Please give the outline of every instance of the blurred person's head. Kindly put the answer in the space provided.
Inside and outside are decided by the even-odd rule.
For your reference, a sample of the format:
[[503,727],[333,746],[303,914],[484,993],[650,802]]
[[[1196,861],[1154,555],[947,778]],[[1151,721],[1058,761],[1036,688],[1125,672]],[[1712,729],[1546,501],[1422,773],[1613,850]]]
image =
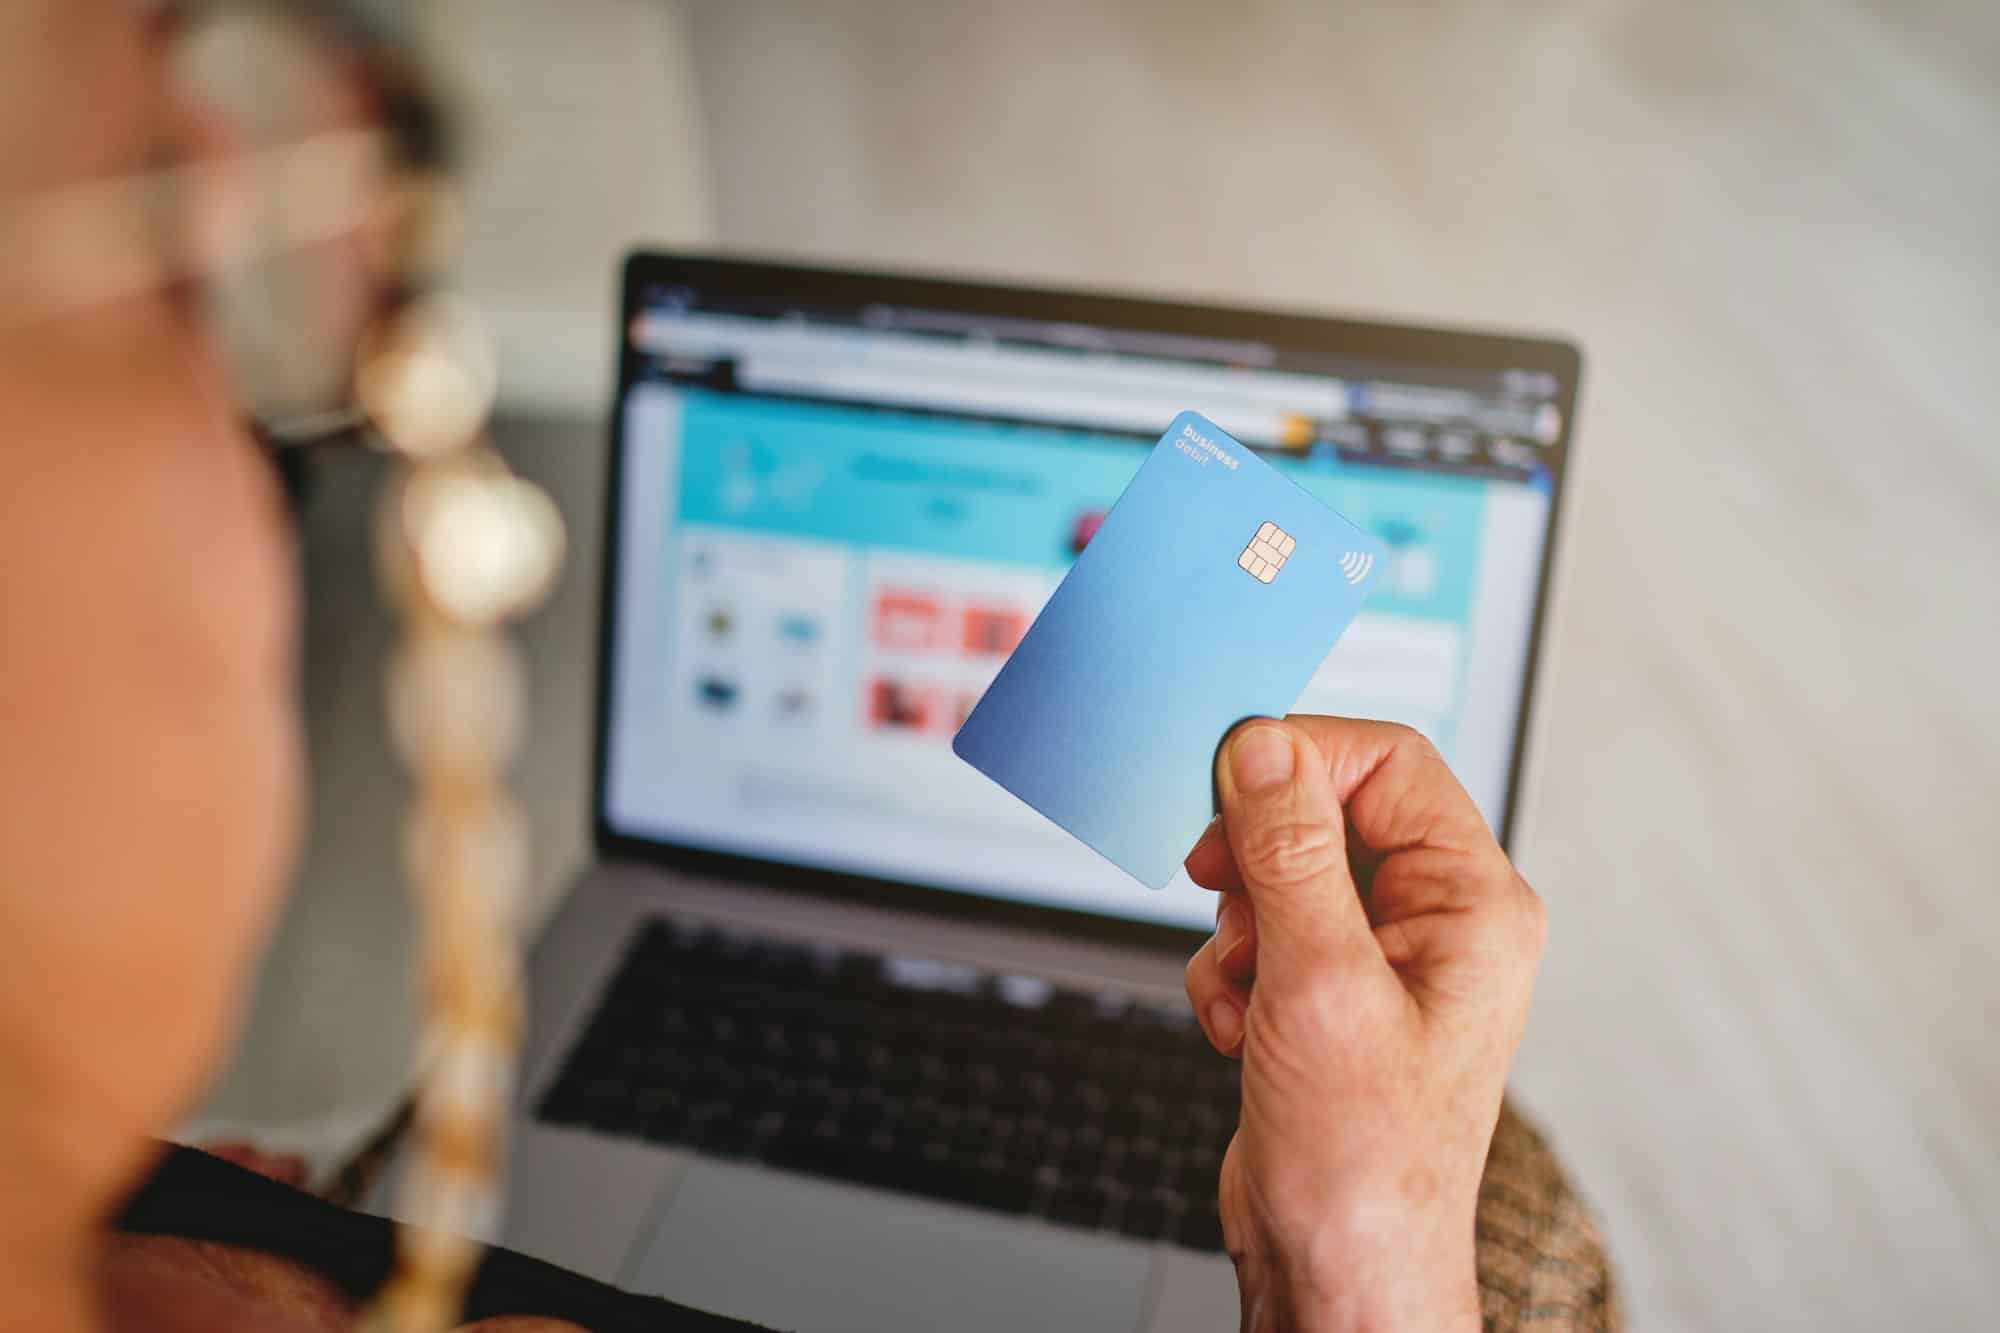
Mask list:
[[[46,1283],[85,1261],[80,1237],[144,1162],[145,1142],[185,1109],[222,1051],[291,854],[301,772],[292,694],[293,587],[287,533],[271,469],[237,425],[219,363],[183,294],[161,289],[25,322],[0,309],[0,861],[0,1180],[0,1257]],[[81,181],[127,174],[185,152],[204,135],[198,116],[173,93],[160,21],[132,0],[9,0],[0,26],[0,206]]]

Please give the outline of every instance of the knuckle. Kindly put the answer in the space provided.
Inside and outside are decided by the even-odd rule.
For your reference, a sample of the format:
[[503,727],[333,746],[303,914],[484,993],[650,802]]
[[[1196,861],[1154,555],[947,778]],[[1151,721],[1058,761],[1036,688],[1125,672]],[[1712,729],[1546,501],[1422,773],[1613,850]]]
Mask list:
[[1393,723],[1394,745],[1418,758],[1442,762],[1442,756],[1429,736],[1409,724]]
[[1372,1016],[1362,1011],[1368,996],[1354,987],[1338,966],[1323,966],[1303,976],[1260,983],[1258,999],[1270,1048],[1300,1060],[1326,1060],[1339,1042],[1336,1034],[1368,1025]]
[[1254,824],[1244,831],[1235,848],[1239,865],[1245,875],[1267,885],[1280,888],[1305,883],[1323,874],[1332,864],[1339,848],[1330,826],[1323,821],[1279,820]]
[[1318,1023],[1340,1013],[1350,998],[1339,969],[1334,966],[1321,966],[1307,975],[1284,998],[1284,1007],[1296,1018],[1305,1018]]

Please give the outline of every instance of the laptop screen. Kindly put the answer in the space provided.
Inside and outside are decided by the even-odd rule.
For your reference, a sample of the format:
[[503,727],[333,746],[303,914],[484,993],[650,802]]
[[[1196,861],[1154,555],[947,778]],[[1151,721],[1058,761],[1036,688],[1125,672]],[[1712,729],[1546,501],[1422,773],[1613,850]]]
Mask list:
[[953,756],[952,734],[1174,414],[1200,410],[1386,545],[1391,555],[1375,593],[1300,696],[1297,710],[1401,720],[1431,736],[1496,828],[1507,824],[1574,386],[1574,353],[1560,345],[811,271],[641,256],[628,272],[612,513],[598,817],[604,831],[621,840],[1160,925],[1207,928],[1215,900],[1180,877],[1162,893],[1145,890]]

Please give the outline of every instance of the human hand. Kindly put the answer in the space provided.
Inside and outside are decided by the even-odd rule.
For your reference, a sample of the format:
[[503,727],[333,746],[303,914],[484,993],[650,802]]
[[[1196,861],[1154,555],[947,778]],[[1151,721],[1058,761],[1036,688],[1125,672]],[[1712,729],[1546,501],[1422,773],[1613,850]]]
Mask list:
[[1509,1067],[1524,1028],[1545,930],[1543,910],[1431,743],[1406,727],[1323,717],[1249,721],[1224,740],[1215,769],[1221,814],[1187,858],[1193,881],[1220,893],[1217,932],[1187,966],[1187,992],[1213,1045],[1243,1061],[1241,1122],[1223,1161],[1219,1198],[1226,1245],[1238,1272],[1245,1332],[1476,1329],[1481,1321],[1472,1247],[1477,1194]]

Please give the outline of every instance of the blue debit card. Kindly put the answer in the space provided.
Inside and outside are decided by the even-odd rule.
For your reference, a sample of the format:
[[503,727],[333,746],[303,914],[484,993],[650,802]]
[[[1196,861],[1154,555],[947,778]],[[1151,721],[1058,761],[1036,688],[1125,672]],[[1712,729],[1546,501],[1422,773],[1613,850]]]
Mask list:
[[1184,412],[1174,420],[955,736],[955,753],[1147,886],[1165,887],[1212,816],[1212,763],[1219,742],[1234,724],[1251,716],[1287,713],[1360,606],[1385,553],[1378,541],[1346,521],[1198,413]]

